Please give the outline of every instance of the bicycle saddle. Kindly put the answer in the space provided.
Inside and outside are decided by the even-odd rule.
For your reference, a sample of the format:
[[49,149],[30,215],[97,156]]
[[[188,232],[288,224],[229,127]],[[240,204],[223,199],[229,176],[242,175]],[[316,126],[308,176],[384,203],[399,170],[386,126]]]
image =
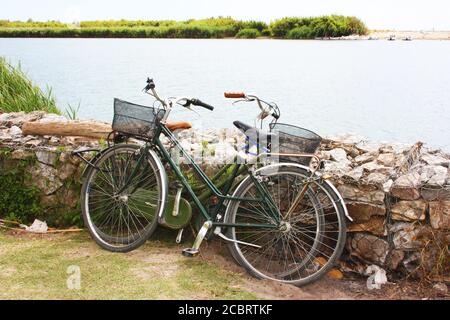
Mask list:
[[166,127],[171,131],[180,130],[189,129],[192,127],[191,123],[182,121],[176,121],[172,122],[168,122],[166,123]]
[[251,134],[259,137],[264,136],[269,136],[274,135],[274,133],[268,132],[257,128],[253,126],[237,120],[232,123],[236,126],[236,127],[246,135],[248,136]]

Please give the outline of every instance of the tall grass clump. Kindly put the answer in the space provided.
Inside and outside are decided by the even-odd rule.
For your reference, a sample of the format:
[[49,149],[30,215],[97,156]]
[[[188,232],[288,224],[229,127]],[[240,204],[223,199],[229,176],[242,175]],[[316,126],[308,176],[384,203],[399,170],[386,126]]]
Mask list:
[[327,16],[301,18],[293,17],[280,19],[273,22],[270,26],[273,36],[277,38],[300,39],[305,39],[322,38],[347,36],[355,34],[362,35],[366,34],[368,30],[364,23],[356,17],[335,15]]
[[60,110],[56,106],[55,99],[50,88],[45,93],[37,86],[32,83],[21,69],[19,64],[17,67],[10,65],[3,57],[0,57],[0,112],[19,112],[21,111],[28,112],[40,110],[52,113],[61,114]]
[[248,39],[252,39],[257,38],[260,34],[258,30],[253,28],[246,28],[238,31],[237,35],[236,33],[236,38]]

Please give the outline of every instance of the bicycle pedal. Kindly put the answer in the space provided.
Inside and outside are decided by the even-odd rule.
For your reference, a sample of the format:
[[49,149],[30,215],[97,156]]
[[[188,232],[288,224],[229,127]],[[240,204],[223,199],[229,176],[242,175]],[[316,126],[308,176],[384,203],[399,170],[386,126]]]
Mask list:
[[196,256],[199,252],[200,251],[192,248],[187,248],[182,250],[182,255],[186,257],[192,257]]

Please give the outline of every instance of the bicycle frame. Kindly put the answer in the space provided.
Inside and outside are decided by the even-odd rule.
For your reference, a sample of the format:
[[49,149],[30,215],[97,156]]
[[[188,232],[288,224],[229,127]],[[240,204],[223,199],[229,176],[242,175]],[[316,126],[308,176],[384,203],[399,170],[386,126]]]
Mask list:
[[[161,123],[152,142],[147,142],[143,149],[135,167],[118,193],[126,189],[129,183],[139,171],[143,165],[149,149],[156,147],[162,157],[170,166],[183,186],[187,191],[191,197],[193,202],[198,209],[203,218],[207,221],[211,221],[213,227],[245,227],[278,228],[278,224],[240,223],[229,223],[218,221],[217,216],[220,209],[226,201],[265,202],[268,206],[270,215],[276,223],[280,223],[280,214],[270,195],[259,181],[250,171],[247,165],[235,164],[230,178],[225,181],[223,193],[220,191],[214,183],[195,162],[194,160],[181,145],[179,141],[165,125]],[[205,184],[205,185],[219,200],[213,210],[212,214],[210,214],[193,189],[179,167],[175,162],[159,138],[161,134],[167,137],[172,145],[179,149],[184,157]],[[257,189],[262,198],[245,198],[235,197],[227,195],[232,187],[233,183],[242,171],[240,166],[245,166],[248,171],[251,178],[255,184]]]
[[[221,222],[216,219],[218,213],[225,201],[230,201],[265,202],[268,206],[272,217],[278,224],[280,215],[277,208],[274,204],[270,194],[264,190],[264,188],[254,176],[250,172],[250,175],[261,194],[261,198],[246,198],[234,197],[227,195],[231,188],[235,180],[238,175],[241,164],[236,164],[230,177],[225,184],[224,189],[222,193],[211,180],[197,164],[181,145],[179,141],[165,125],[161,124],[159,129],[156,134],[154,142],[163,158],[167,161],[179,180],[190,195],[194,203],[199,210],[204,219],[212,222],[212,226],[234,227],[245,227],[278,228],[278,225],[274,224],[241,223],[241,224]],[[184,157],[208,188],[219,200],[215,206],[212,216],[208,211],[197,196],[179,167],[172,158],[164,146],[159,138],[160,134],[164,135],[169,139],[170,143],[180,150]]]

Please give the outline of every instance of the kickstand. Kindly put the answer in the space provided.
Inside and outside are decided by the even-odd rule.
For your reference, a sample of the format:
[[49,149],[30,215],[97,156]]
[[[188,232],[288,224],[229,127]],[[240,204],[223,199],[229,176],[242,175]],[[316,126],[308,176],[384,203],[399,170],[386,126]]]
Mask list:
[[183,228],[179,230],[176,238],[176,243],[179,244],[182,242],[182,236],[184,228]]

